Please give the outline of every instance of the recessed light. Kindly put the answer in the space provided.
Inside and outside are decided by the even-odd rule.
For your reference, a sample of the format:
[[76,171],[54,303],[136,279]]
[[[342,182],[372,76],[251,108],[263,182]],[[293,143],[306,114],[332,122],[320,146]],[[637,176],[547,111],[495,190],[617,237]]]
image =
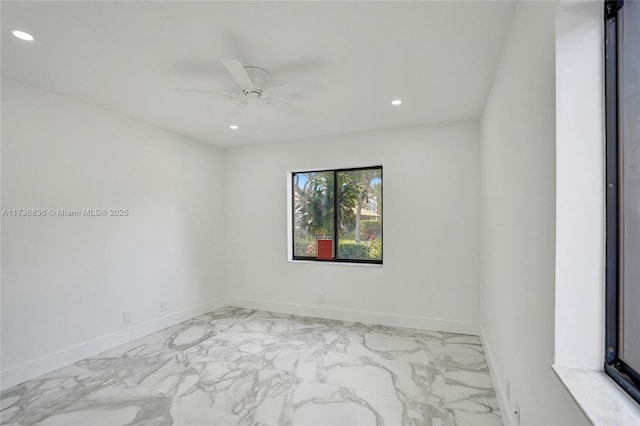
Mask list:
[[398,99],[396,99],[392,101],[392,105],[397,106],[401,104],[402,104],[402,100]]
[[238,128],[238,126],[233,124],[228,127],[232,130],[237,130]]
[[35,37],[31,34],[27,32],[21,30],[13,29],[14,30],[10,30],[11,34],[17,38],[18,38],[25,41],[34,41]]

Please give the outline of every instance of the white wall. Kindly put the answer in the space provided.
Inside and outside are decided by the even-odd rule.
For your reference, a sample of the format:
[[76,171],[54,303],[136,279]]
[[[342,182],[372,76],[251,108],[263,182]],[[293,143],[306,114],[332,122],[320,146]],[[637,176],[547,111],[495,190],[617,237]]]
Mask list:
[[[213,146],[191,140],[104,110],[9,80],[2,79],[2,208],[80,209],[85,208],[128,208],[129,217],[2,217],[2,299],[1,312],[3,388],[211,309],[223,290],[221,269],[223,265],[222,228],[222,152]],[[123,310],[132,312],[132,324],[123,326]],[[169,301],[169,312],[160,313],[160,300]]]
[[[479,130],[477,121],[322,138],[313,140],[229,149],[226,156],[227,244],[228,248],[227,289],[230,304],[336,318],[472,333],[477,333],[479,286]],[[361,166],[383,164],[384,186],[384,266],[362,266],[306,262],[287,262],[287,172],[294,171]],[[326,293],[326,305],[319,306],[320,293]]]
[[604,295],[605,251],[604,224],[605,220],[604,167],[605,163],[604,140],[603,56],[604,42],[603,8],[601,2],[571,2],[560,3],[557,19],[556,50],[557,183],[556,210],[556,260],[555,361],[556,365],[602,371],[604,363]]
[[[552,372],[554,345],[555,206],[555,78],[554,58],[556,2],[519,2],[482,120],[482,147],[481,151],[482,177],[482,291],[481,324],[483,336],[497,381],[495,385],[502,404],[508,407],[503,414],[506,424],[516,424],[512,411],[516,401],[521,407],[520,419],[522,425],[557,425],[588,424],[586,419]],[[508,377],[511,381],[511,402],[506,399],[505,382]]]

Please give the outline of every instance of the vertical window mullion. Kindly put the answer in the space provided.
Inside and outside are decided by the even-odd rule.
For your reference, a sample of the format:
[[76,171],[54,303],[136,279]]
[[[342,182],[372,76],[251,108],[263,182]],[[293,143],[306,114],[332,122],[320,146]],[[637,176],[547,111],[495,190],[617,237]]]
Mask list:
[[615,15],[605,22],[605,84],[606,154],[606,283],[606,363],[610,365],[617,359],[618,335],[618,239],[618,141],[617,123],[618,119],[617,110],[617,46],[616,19]]
[[338,192],[338,172],[333,170],[334,182],[334,234],[333,238],[334,238],[333,255],[334,261],[337,257],[338,251],[338,241],[339,219],[339,204],[338,197],[339,199]]
[[292,219],[291,228],[292,226],[291,232],[292,240],[291,242],[292,256],[296,256],[296,226],[298,218],[296,212],[296,186],[297,180],[296,175],[298,174],[293,172],[291,182],[291,192],[292,190],[291,199],[291,215]]

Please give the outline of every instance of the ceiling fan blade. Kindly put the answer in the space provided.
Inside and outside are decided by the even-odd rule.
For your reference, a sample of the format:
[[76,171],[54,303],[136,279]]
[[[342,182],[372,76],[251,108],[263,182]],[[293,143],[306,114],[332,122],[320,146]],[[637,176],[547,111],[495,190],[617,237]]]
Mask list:
[[272,105],[278,109],[289,113],[293,113],[297,114],[303,112],[304,110],[303,108],[288,101],[283,100],[275,97],[271,97],[266,100],[266,104]]
[[248,105],[245,101],[240,101],[235,105],[227,112],[227,116],[228,118],[232,118],[238,115],[245,110],[245,109]]
[[239,61],[233,59],[223,58],[220,60],[232,76],[242,89],[254,89],[254,86],[246,71],[243,66]]
[[308,92],[320,90],[322,87],[319,82],[301,82],[297,83],[292,83],[273,86],[268,88],[267,92],[271,94],[282,94],[286,95],[291,94],[304,94]]
[[242,94],[228,92],[226,91],[215,90],[201,89],[181,88],[177,88],[176,91],[182,93],[208,94],[220,95],[235,98],[242,96]]

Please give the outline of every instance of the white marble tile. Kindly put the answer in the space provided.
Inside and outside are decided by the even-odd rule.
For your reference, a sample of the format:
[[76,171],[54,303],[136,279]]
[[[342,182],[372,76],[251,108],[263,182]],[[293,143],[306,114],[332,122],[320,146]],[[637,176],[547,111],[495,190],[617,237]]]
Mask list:
[[357,425],[402,424],[403,408],[397,399],[373,393],[318,382],[304,381],[301,386],[294,390],[285,411],[282,424],[315,425]]
[[455,370],[453,371],[447,371],[446,376],[447,383],[453,383],[463,387],[474,388],[492,389],[493,387],[490,375],[488,370],[484,371],[467,371]]
[[451,333],[445,333],[444,339],[447,344],[452,344],[457,343],[477,345],[481,345],[481,341],[479,336],[468,335]]
[[34,424],[46,418],[53,412],[63,410],[78,400],[107,385],[111,380],[96,373],[76,365],[72,365],[10,388],[2,392],[2,409],[0,416],[3,424]]
[[502,426],[503,424],[501,417],[498,413],[475,412],[471,411],[455,410],[448,410],[448,416],[451,425],[460,426]]
[[457,335],[445,335],[445,375],[444,396],[448,424],[457,426],[470,425],[501,425],[502,421],[498,403],[485,356],[481,344],[471,336]]
[[86,425],[101,426],[107,426],[133,424],[138,412],[137,407],[133,406],[119,408],[110,407],[98,408],[89,408],[82,410],[56,413],[38,424],[42,426],[70,426],[75,425],[82,426]]
[[500,415],[480,342],[473,336],[320,319],[233,308],[225,308],[192,319],[2,392],[2,424],[37,424],[60,425],[88,424],[271,425],[344,424],[433,425],[500,424]]
[[452,343],[445,343],[445,357],[446,371],[463,370],[488,371],[488,364],[482,348],[480,345]]

